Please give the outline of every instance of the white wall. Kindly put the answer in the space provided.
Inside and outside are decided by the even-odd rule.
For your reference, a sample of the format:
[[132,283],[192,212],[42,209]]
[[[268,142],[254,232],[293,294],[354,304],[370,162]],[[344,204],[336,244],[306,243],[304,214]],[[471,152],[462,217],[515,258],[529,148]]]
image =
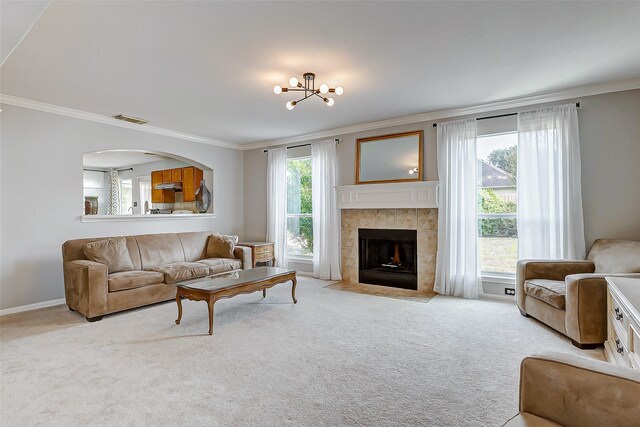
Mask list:
[[[148,233],[210,230],[241,235],[243,224],[243,154],[239,151],[176,139],[7,105],[3,105],[0,115],[0,191],[2,203],[0,207],[0,239],[2,246],[0,265],[0,310],[64,297],[61,252],[61,245],[66,240],[86,237],[143,234]],[[81,223],[79,218],[81,213],[83,153],[110,149],[140,149],[163,152],[191,159],[213,169],[215,186],[212,190],[216,217],[212,219],[178,219],[126,222]]]
[[[640,90],[633,90],[560,101],[552,104],[560,104],[581,101],[579,113],[582,160],[582,179],[586,242],[589,249],[594,239],[605,237],[640,240],[640,192],[637,188],[640,182]],[[245,239],[263,239],[266,234],[266,156],[261,149],[244,151],[244,208],[245,214],[244,222]],[[343,142],[337,146],[338,160],[338,185],[354,185],[355,142],[358,138],[424,129],[424,164],[426,180],[438,180],[436,160],[436,130],[430,121],[345,135],[340,136]],[[541,107],[541,105],[516,109],[495,111],[469,117],[481,117],[528,110]]]

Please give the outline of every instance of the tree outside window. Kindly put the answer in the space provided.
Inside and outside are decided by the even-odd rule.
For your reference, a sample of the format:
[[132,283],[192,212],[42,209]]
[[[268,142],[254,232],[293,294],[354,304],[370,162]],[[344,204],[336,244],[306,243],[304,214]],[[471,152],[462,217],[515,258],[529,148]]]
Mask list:
[[310,258],[313,254],[313,229],[312,206],[312,163],[310,157],[302,157],[287,160],[287,253],[289,257],[294,257]]
[[481,274],[485,276],[514,276],[518,257],[517,249],[517,133],[513,132],[499,135],[490,135],[478,138],[478,188],[477,192],[478,210],[478,245]]

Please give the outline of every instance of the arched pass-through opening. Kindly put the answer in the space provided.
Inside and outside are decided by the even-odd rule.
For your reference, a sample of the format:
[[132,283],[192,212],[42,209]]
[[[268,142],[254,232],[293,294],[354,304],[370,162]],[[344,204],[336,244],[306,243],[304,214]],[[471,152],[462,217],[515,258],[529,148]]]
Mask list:
[[[214,213],[213,192],[213,170],[196,161],[184,157],[162,152],[133,149],[120,149],[85,153],[83,157],[83,191],[82,212],[83,220],[118,218],[122,220],[129,218],[155,219],[169,215],[198,215]],[[206,196],[208,191],[210,201],[207,207]],[[203,181],[206,189],[202,188]]]

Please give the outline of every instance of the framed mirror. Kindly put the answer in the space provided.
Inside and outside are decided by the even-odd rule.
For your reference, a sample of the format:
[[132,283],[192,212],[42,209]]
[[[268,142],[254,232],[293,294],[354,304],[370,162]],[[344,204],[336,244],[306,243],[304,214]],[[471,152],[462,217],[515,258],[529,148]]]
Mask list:
[[355,180],[357,184],[421,181],[423,174],[423,130],[400,133],[357,139],[356,146],[356,173]]

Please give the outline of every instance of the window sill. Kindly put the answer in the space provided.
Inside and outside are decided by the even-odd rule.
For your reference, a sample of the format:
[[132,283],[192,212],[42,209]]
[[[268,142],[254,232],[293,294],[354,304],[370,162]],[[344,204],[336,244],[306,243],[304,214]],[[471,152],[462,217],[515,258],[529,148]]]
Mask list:
[[80,221],[84,223],[109,222],[149,221],[160,220],[179,220],[210,219],[215,218],[217,215],[210,213],[206,213],[204,214],[149,214],[141,215],[143,214],[129,215],[84,215],[80,216]]
[[313,260],[312,258],[294,257],[288,257],[288,261],[297,263],[306,264],[313,264]]

